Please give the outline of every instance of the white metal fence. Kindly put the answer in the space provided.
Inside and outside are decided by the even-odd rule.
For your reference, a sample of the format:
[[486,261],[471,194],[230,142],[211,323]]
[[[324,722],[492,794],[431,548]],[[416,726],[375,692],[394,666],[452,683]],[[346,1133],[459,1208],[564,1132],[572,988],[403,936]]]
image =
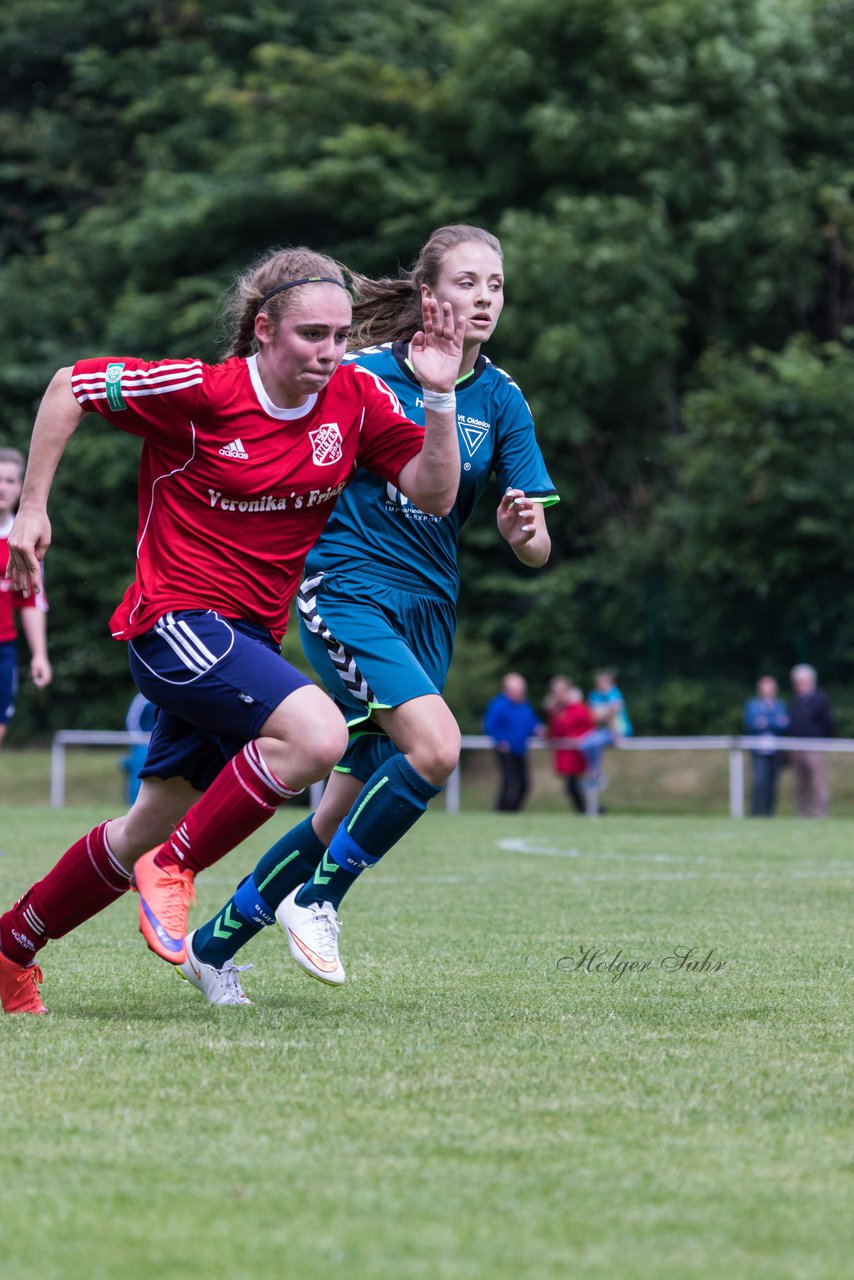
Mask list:
[[[754,750],[803,750],[833,753],[854,753],[854,739],[810,739],[776,738],[771,735],[751,736],[710,736],[631,737],[622,740],[612,748],[619,751],[657,751],[674,752],[697,751],[726,751],[729,758],[729,810],[732,817],[743,818],[745,809],[745,753]],[[445,787],[448,811],[457,812],[460,806],[460,772],[459,765]],[[463,750],[477,750],[494,749],[493,739],[480,735],[467,735],[462,738]],[[558,742],[540,738],[531,738],[528,745],[535,749],[551,749],[563,745],[573,748],[575,741]]]
[[[854,739],[804,739],[721,735],[711,736],[632,737],[622,740],[614,749],[621,751],[726,751],[729,758],[729,810],[732,817],[742,818],[745,810],[745,752],[758,749],[805,750],[832,753],[854,753]],[[70,746],[106,747],[143,745],[148,742],[149,734],[124,731],[63,730],[56,733],[52,741],[50,798],[52,807],[62,807],[65,802],[66,778],[66,748]],[[460,810],[460,770],[459,765],[447,782],[445,794],[446,808],[452,813]],[[494,745],[490,738],[482,735],[463,735],[462,750],[492,750]],[[575,746],[572,740],[561,743],[533,737],[529,744],[534,750],[551,749],[561,745]],[[311,805],[316,808],[323,790],[323,782],[312,785],[310,792]]]

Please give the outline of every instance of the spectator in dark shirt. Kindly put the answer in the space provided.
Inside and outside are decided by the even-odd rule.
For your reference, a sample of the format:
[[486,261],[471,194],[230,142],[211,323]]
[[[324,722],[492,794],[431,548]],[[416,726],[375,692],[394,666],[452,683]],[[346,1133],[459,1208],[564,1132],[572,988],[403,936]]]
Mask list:
[[494,740],[501,778],[496,805],[497,811],[516,812],[522,808],[529,789],[529,779],[527,753],[529,736],[542,731],[542,726],[534,709],[527,700],[527,682],[519,673],[510,673],[503,679],[502,692],[491,700],[486,709],[484,719],[484,731]]
[[[817,685],[817,674],[814,668],[806,664],[799,664],[792,669],[790,677],[795,696],[790,705],[789,733],[794,738],[825,738],[833,736],[834,726],[831,705],[827,696]],[[796,809],[798,816],[824,818],[828,813],[830,797],[825,755],[819,751],[793,750],[791,756],[795,779]]]
[[759,741],[751,750],[752,795],[751,800],[751,816],[773,816],[776,807],[778,775],[784,756],[767,738],[785,733],[789,724],[789,716],[785,705],[778,697],[778,685],[774,678],[766,675],[757,680],[756,695],[746,703],[744,711],[745,733],[758,736]]

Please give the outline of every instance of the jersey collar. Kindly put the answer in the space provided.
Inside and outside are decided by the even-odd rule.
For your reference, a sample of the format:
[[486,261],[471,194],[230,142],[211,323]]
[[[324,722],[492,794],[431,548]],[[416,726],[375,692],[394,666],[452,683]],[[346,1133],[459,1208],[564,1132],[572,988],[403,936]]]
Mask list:
[[[408,342],[400,340],[392,343],[392,353],[402,372],[415,385],[420,385],[408,359]],[[457,392],[465,390],[481,376],[488,364],[487,358],[481,353],[477,358],[473,370],[463,378],[457,381],[455,388]]]
[[312,393],[303,405],[296,408],[284,408],[277,405],[271,400],[264,387],[258,367],[258,353],[251,355],[246,361],[251,381],[257,397],[263,410],[270,416],[279,420],[296,420],[304,418],[314,409],[318,397],[317,393]]

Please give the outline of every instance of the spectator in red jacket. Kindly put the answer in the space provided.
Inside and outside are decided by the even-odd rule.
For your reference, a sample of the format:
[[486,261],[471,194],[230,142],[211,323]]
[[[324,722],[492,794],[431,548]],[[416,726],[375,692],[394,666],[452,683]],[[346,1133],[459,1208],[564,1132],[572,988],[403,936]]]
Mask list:
[[[577,739],[596,727],[596,722],[584,699],[582,690],[572,684],[566,676],[555,676],[550,683],[550,692],[545,704],[548,717],[548,735],[551,740]],[[570,747],[556,747],[554,754],[554,767],[557,775],[564,777],[568,796],[576,812],[584,814],[586,810],[585,798],[581,779],[587,771],[587,760],[580,750]]]

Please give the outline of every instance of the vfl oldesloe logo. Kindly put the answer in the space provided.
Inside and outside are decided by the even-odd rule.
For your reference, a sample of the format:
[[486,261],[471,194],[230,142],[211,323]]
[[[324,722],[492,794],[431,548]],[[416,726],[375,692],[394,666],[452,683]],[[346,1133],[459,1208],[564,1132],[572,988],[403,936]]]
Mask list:
[[316,431],[309,432],[313,452],[312,455],[314,463],[319,466],[330,465],[341,460],[343,451],[343,442],[338,423],[321,424]]

